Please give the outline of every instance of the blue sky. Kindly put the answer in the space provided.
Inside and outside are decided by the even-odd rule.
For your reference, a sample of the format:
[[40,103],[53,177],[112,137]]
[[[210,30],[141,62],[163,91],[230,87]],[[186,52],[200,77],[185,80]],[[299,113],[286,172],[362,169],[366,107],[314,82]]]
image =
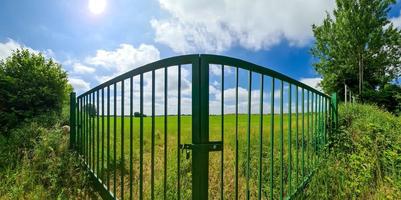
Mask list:
[[[112,77],[139,66],[162,58],[191,53],[209,53],[230,56],[246,60],[267,67],[314,86],[320,79],[312,67],[313,59],[308,53],[313,43],[311,24],[320,24],[326,11],[330,12],[335,6],[332,0],[289,1],[256,0],[251,3],[247,0],[227,1],[206,0],[198,1],[174,0],[152,0],[146,1],[132,0],[94,0],[96,5],[105,1],[104,11],[98,14],[92,12],[88,5],[89,0],[59,0],[55,1],[45,0],[3,0],[0,4],[0,59],[7,57],[13,49],[24,47],[37,52],[42,52],[48,57],[52,57],[62,64],[64,69],[68,71],[70,82],[79,94]],[[401,26],[400,10],[401,3],[397,2],[388,15],[397,27]]]

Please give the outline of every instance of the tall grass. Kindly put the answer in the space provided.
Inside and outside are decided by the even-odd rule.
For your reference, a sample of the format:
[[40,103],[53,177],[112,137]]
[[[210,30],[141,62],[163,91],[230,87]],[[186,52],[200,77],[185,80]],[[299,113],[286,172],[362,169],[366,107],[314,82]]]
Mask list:
[[400,199],[401,195],[401,118],[397,117],[374,106],[355,104],[341,105],[339,110],[340,122],[340,129],[338,133],[332,137],[332,144],[329,155],[322,163],[301,199]]
[[[296,130],[296,115],[283,114],[283,161],[280,160],[281,151],[280,140],[281,132],[279,115],[274,115],[274,131],[273,158],[270,157],[271,151],[271,115],[263,115],[262,147],[260,144],[260,115],[251,115],[250,138],[249,143],[250,149],[248,161],[247,147],[248,143],[247,136],[248,132],[247,125],[248,115],[240,114],[238,121],[238,187],[239,199],[246,198],[246,183],[249,163],[249,188],[251,198],[256,198],[259,185],[258,181],[259,173],[259,155],[262,155],[261,177],[262,197],[267,199],[270,195],[270,168],[273,160],[273,196],[278,199],[280,192],[280,182],[283,178],[283,191],[286,196],[295,189],[311,171],[317,158],[313,145],[316,140],[313,134],[317,133],[316,124],[310,114],[309,129],[307,129],[307,115],[305,115],[304,143],[305,173],[302,177],[301,161],[302,145],[301,114],[298,119],[298,134]],[[115,188],[118,198],[122,195],[126,198],[130,198],[130,159],[132,159],[132,165],[133,199],[138,198],[139,194],[140,143],[139,118],[133,118],[133,147],[132,158],[130,156],[130,117],[116,117],[116,121],[110,115],[110,145],[107,149],[107,132],[102,133],[102,129],[107,130],[107,117],[102,124],[102,117],[100,116],[98,125],[97,118],[89,118],[94,121],[94,125],[89,127],[95,134],[91,134],[91,144],[88,149],[93,157],[94,153],[95,163],[90,165],[105,183],[109,182],[109,190],[113,192]],[[225,198],[230,199],[234,198],[235,192],[235,146],[236,142],[235,131],[235,115],[224,115],[224,150],[223,171],[221,167],[221,152],[211,152],[209,160],[209,199],[220,198],[221,188],[223,184],[223,193]],[[187,160],[187,151],[178,149],[177,116],[167,116],[167,162],[166,166],[167,174],[167,199],[176,199],[178,191],[177,180],[178,172],[181,176],[181,199],[187,199],[191,198],[191,151]],[[164,183],[164,133],[164,117],[158,115],[155,119],[155,139],[154,194],[156,199],[163,199]],[[145,117],[144,121],[143,134],[143,180],[144,196],[147,200],[151,195],[151,117]],[[210,116],[209,133],[210,141],[222,141],[221,126],[221,116]],[[181,144],[192,144],[191,116],[181,116]],[[124,119],[124,143],[122,144],[121,123]],[[177,151],[181,152],[179,172],[177,164]],[[289,180],[289,167],[291,167],[291,180]],[[291,133],[288,121],[291,116]],[[121,184],[124,184],[124,194],[121,190]],[[281,163],[283,167],[283,174],[280,173]],[[291,137],[291,148],[289,148],[289,137]],[[124,172],[123,182],[119,179]],[[99,126],[99,138],[96,132]],[[114,121],[117,125],[114,131]],[[123,145],[124,152],[120,151]],[[220,182],[223,175],[223,183]],[[109,163],[106,162],[109,156]]]
[[89,177],[77,154],[69,150],[69,135],[62,131],[60,118],[58,115],[50,113],[45,116],[38,116],[25,122],[20,123],[18,127],[10,130],[7,137],[0,134],[0,199],[84,199],[95,194],[91,190]]

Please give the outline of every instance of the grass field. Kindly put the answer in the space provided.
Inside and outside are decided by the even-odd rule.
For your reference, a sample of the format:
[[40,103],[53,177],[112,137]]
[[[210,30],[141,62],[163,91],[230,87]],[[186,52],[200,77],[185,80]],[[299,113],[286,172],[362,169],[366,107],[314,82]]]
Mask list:
[[[110,116],[110,140],[109,148],[107,148],[107,117],[102,125],[102,116],[97,127],[97,118],[91,118],[96,123],[87,127],[96,133],[88,134],[92,141],[87,143],[88,153],[95,158],[90,166],[105,183],[109,182],[110,191],[115,191],[119,198],[122,194],[121,184],[125,185],[123,195],[126,200],[130,197],[130,160],[132,159],[132,190],[133,199],[138,199],[139,194],[140,174],[140,118],[133,118],[132,153],[132,158],[130,157],[130,117],[116,117]],[[283,192],[285,196],[294,190],[302,182],[302,157],[304,157],[304,175],[309,174],[317,158],[314,152],[315,131],[317,123],[316,119],[317,115],[311,113],[309,119],[309,126],[306,113],[304,120],[304,152],[302,156],[302,115],[298,116],[298,135],[295,115],[291,115],[291,134],[289,130],[289,114],[283,114],[283,130],[281,135],[280,116],[274,114],[273,167],[273,194],[275,199],[280,196],[281,180],[283,180]],[[249,161],[248,156],[248,115],[240,114],[238,118],[238,192],[240,200],[247,196],[247,173],[249,168],[249,194],[252,199],[257,197],[258,193],[259,168],[261,168],[261,188],[262,198],[270,197],[270,170],[272,162],[271,155],[271,115],[263,115],[262,145],[260,145],[260,115],[251,115],[249,150]],[[166,166],[167,180],[166,191],[167,199],[177,199],[177,174],[180,173],[180,199],[190,199],[191,193],[191,151],[188,158],[185,150],[178,151],[178,140],[180,139],[180,144],[190,144],[192,139],[191,123],[191,116],[181,116],[181,135],[178,139],[178,116],[167,116],[167,162]],[[235,157],[236,131],[235,114],[224,115],[224,142],[223,165],[221,165],[222,151],[209,153],[209,199],[220,199],[222,185],[224,198],[231,199],[235,198]],[[162,199],[164,188],[164,147],[165,143],[164,138],[164,117],[158,115],[155,119],[154,150],[154,199]],[[143,123],[143,199],[150,199],[151,195],[152,125],[152,117],[144,117]],[[221,116],[209,116],[210,141],[222,141],[222,123]],[[283,147],[283,174],[281,174],[281,148],[280,139],[282,135]],[[178,171],[178,152],[180,153],[180,166]],[[260,154],[262,158],[262,166],[259,165],[259,158]],[[102,126],[105,130],[102,144]],[[122,122],[124,129],[124,137],[122,137]],[[122,171],[124,175],[122,184],[121,177]],[[109,155],[109,164],[107,165],[107,155]],[[291,153],[289,141],[291,136]],[[99,126],[99,138],[97,131]],[[96,150],[99,144],[99,151]]]

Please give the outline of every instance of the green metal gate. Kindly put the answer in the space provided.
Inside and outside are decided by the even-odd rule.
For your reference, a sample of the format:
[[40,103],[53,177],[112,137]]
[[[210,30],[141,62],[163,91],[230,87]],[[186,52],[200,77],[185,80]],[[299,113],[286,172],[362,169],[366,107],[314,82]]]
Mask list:
[[[93,177],[99,192],[104,199],[269,199],[290,199],[303,189],[312,175],[325,151],[330,135],[336,127],[337,115],[336,95],[329,96],[289,77],[266,68],[242,60],[221,56],[200,54],[202,55],[186,55],[164,59],[135,69],[112,79],[76,97],[75,93],[71,93],[71,147],[77,151]],[[189,104],[183,111],[184,104]]]

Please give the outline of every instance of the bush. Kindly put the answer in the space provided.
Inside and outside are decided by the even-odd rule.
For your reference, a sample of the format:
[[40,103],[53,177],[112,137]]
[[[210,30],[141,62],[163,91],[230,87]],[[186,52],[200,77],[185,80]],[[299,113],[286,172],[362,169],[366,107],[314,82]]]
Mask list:
[[62,108],[64,99],[66,99],[66,89],[71,90],[67,82],[67,76],[66,72],[62,70],[61,66],[51,59],[46,59],[43,55],[29,52],[27,49],[15,50],[12,55],[3,61],[0,61],[0,116],[1,132],[7,133],[9,129],[16,126],[18,122],[45,113],[54,111],[60,113]]
[[401,195],[401,136],[400,132],[401,128],[401,118],[397,117],[374,106],[354,104],[350,104],[346,106],[341,104],[339,111],[339,117],[340,129],[332,138],[332,145],[329,156],[323,160],[321,165],[313,177],[304,194],[303,198],[310,199],[398,199]]

